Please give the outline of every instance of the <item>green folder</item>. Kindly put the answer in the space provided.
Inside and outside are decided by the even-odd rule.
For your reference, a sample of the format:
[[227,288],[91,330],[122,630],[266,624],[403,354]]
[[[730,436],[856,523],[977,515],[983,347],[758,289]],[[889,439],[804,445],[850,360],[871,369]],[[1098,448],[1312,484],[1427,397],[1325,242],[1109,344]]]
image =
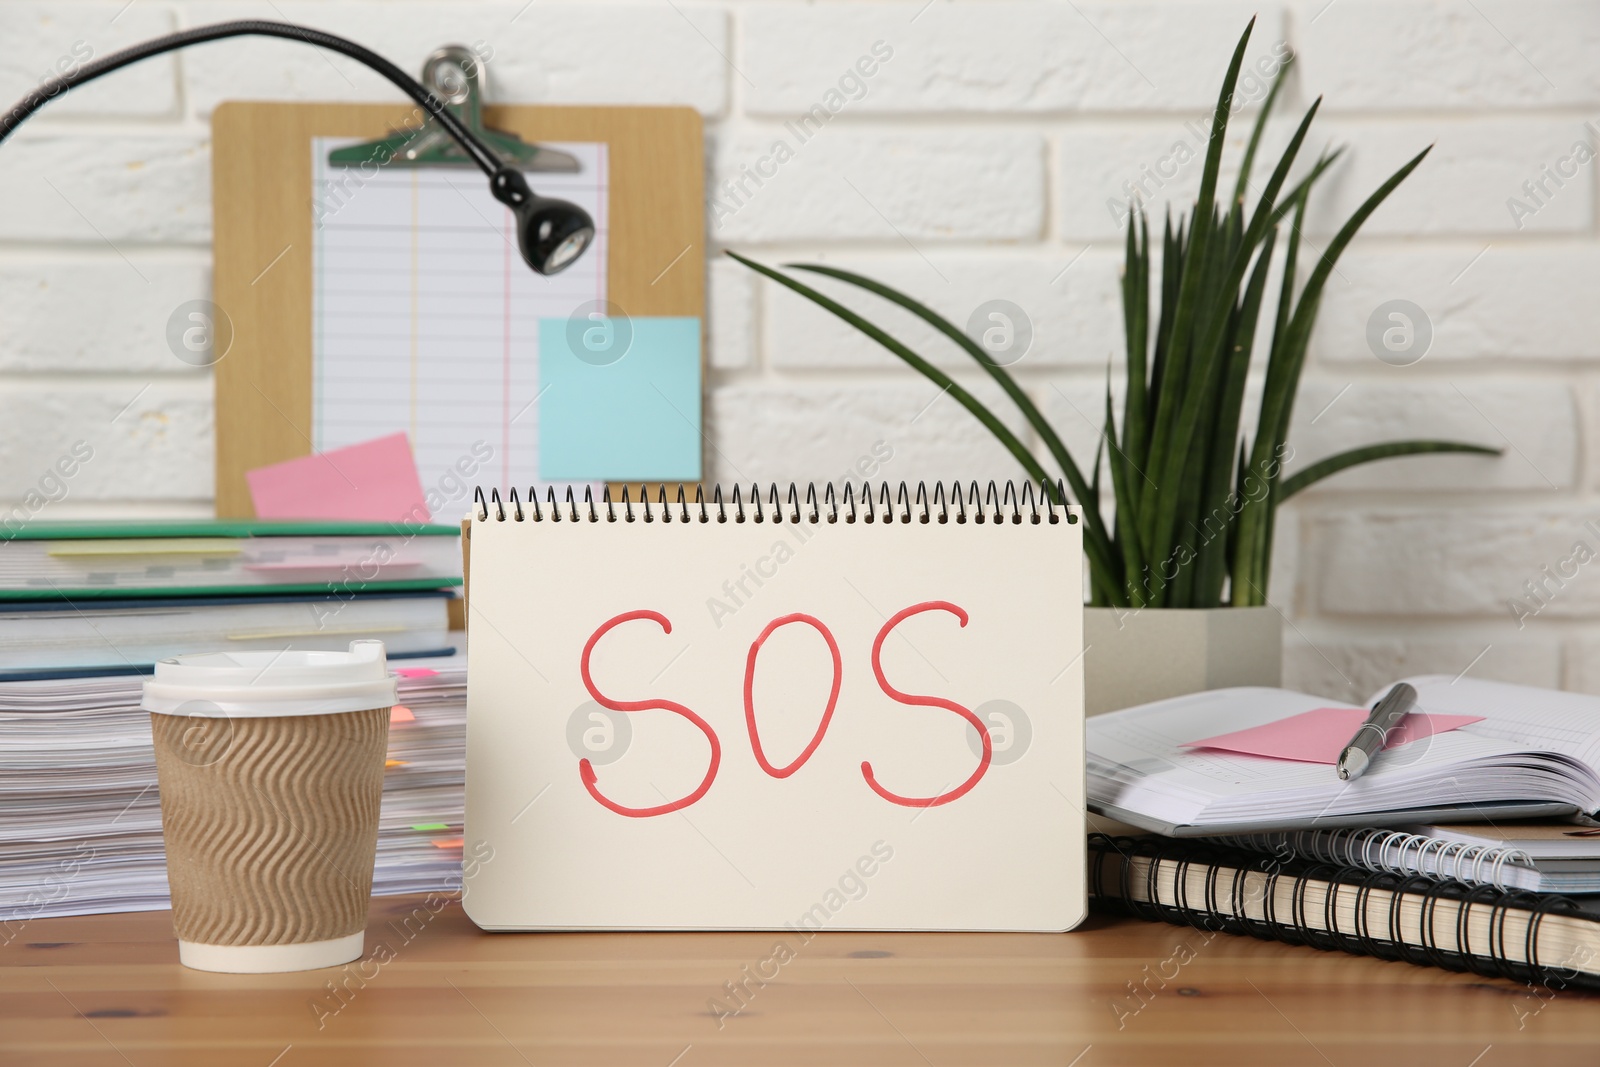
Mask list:
[[168,520],[94,520],[29,522],[14,530],[0,520],[0,541],[23,540],[86,540],[154,538],[233,538],[279,536],[458,536],[460,526],[445,524],[411,524],[379,522],[232,519]]
[[202,596],[298,593],[339,597],[367,592],[449,588],[463,584],[458,526],[360,522],[225,520],[134,520],[29,523],[12,528],[0,521],[0,600],[98,599],[123,597]]

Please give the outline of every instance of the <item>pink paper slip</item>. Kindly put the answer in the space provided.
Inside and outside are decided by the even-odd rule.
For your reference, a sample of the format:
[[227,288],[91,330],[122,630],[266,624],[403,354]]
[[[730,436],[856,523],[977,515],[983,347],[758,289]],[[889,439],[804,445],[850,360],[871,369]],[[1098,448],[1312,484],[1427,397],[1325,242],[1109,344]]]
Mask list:
[[[275,561],[244,564],[242,570],[272,574],[281,580],[285,574],[343,574],[351,564],[345,559],[318,559],[303,557]],[[390,577],[400,577],[393,572],[404,570],[413,570],[422,566],[422,561],[396,558],[378,564]]]
[[[1183,747],[1216,749],[1277,759],[1335,765],[1339,756],[1368,715],[1367,709],[1327,707],[1315,709],[1257,727],[1184,743]],[[1388,749],[1481,721],[1482,716],[1413,713],[1391,732],[1384,747]]]
[[431,520],[408,438],[403,431],[357,444],[248,471],[246,475],[257,517],[265,519],[335,520],[426,523]]

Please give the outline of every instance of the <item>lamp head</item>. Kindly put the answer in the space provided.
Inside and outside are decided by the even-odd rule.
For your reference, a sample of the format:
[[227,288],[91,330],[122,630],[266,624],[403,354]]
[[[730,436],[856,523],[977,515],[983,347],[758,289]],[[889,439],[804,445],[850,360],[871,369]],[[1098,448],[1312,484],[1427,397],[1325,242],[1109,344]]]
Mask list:
[[578,259],[594,238],[596,229],[589,215],[578,206],[566,201],[536,196],[518,213],[518,243],[524,260],[538,273],[548,275],[558,273]]
[[528,266],[540,275],[553,275],[568,267],[581,256],[595,236],[594,222],[582,208],[567,201],[539,196],[532,191],[521,172],[508,167],[502,167],[491,177],[491,189],[497,199],[511,208],[516,218],[519,250]]

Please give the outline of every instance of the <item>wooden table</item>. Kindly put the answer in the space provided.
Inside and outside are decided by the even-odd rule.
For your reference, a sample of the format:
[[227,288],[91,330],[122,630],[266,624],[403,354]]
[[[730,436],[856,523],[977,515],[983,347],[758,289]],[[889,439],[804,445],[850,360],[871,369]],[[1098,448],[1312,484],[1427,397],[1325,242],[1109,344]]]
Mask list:
[[[215,975],[181,968],[167,912],[31,921],[0,952],[0,1062],[10,1067],[127,1067],[247,1065],[251,1067],[505,1065],[639,1065],[643,1067],[816,1064],[925,1065],[998,1064],[1105,1065],[1443,1064],[1452,1067],[1600,1063],[1600,996],[1536,993],[1506,982],[1105,916],[1068,935],[824,933],[805,943],[786,933],[793,958],[773,963],[774,934],[483,934],[451,903],[432,914],[421,898],[375,899],[364,962],[341,969],[263,976]],[[745,983],[742,1011],[727,985]]]

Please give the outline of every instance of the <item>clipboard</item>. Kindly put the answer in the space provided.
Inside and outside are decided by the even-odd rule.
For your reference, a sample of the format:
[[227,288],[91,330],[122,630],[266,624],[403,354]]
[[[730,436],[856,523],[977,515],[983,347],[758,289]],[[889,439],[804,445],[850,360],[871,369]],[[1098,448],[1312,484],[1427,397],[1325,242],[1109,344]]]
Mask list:
[[[232,322],[232,345],[215,365],[216,515],[231,518],[254,517],[245,471],[312,453],[312,299],[313,271],[311,139],[321,137],[375,139],[390,135],[415,113],[409,105],[231,102],[220,105],[212,116],[214,250],[214,301]],[[610,157],[610,251],[607,267],[608,297],[633,316],[697,317],[701,322],[702,382],[704,378],[704,217],[702,119],[692,108],[631,106],[493,106],[483,109],[486,124],[533,142],[605,142]]]

